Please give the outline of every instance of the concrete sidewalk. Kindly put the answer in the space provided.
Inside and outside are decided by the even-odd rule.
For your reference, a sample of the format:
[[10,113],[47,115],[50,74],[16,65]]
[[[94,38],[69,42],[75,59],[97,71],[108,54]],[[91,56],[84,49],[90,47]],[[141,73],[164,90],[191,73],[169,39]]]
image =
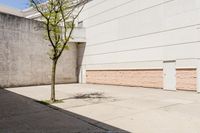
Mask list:
[[[93,124],[98,127],[106,127],[109,125],[131,132],[136,133],[200,133],[200,94],[193,92],[175,91],[177,92],[169,91],[164,91],[160,89],[154,89],[134,87],[113,86],[105,85],[74,84],[70,84],[68,85],[57,85],[56,93],[57,99],[63,99],[65,103],[61,103],[53,105],[63,110],[75,113],[86,117],[91,119],[83,119],[86,121]],[[50,93],[50,86],[39,86],[35,87],[31,87],[11,88],[7,90],[35,99],[40,100],[44,100],[49,99]]]
[[[0,132],[3,133],[89,133],[100,132],[98,133],[105,132],[127,132],[100,122],[95,120],[90,119],[74,113],[60,109],[58,110],[53,106],[46,106],[35,101],[34,100],[20,95],[6,90],[0,89]],[[100,125],[98,126],[92,123],[97,123]]]

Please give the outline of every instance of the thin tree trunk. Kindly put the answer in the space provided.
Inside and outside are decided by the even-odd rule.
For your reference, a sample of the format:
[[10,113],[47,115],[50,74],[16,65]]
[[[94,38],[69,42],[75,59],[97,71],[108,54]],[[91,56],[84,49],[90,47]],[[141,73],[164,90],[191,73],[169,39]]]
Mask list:
[[51,100],[50,98],[51,102],[55,102],[56,98],[55,100],[55,84],[56,74],[56,70],[57,60],[53,60],[52,64],[52,68],[51,79]]

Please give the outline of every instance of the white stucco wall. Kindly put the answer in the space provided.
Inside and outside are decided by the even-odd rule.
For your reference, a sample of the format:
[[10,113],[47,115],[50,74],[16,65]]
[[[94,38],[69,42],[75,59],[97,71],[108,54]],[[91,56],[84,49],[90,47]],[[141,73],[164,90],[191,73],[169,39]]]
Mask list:
[[196,68],[198,58],[200,58],[200,1],[198,0],[116,0],[93,0],[86,5],[85,9],[82,13],[80,19],[83,23],[84,27],[86,27],[86,33],[87,43],[84,49],[84,53],[82,65],[88,70],[95,69],[97,70],[102,69],[122,69],[129,68],[133,69],[148,68],[163,68],[163,60],[176,60],[176,68]]

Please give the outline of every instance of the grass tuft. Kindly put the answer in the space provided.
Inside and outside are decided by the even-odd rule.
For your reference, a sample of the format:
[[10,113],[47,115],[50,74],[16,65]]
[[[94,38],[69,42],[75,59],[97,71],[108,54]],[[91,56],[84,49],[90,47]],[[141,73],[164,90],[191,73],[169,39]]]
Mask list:
[[64,103],[64,101],[62,100],[57,100],[53,102],[50,100],[44,100],[40,101],[35,101],[37,102],[44,105],[48,105],[60,103]]

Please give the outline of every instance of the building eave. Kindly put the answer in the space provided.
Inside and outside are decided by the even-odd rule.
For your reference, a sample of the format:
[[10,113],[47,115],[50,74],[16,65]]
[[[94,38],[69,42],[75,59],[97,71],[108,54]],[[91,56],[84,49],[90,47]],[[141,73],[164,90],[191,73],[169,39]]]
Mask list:
[[0,12],[3,13],[4,13],[17,16],[22,17],[23,17],[23,15],[22,11],[19,10],[14,8],[3,5],[0,4]]

